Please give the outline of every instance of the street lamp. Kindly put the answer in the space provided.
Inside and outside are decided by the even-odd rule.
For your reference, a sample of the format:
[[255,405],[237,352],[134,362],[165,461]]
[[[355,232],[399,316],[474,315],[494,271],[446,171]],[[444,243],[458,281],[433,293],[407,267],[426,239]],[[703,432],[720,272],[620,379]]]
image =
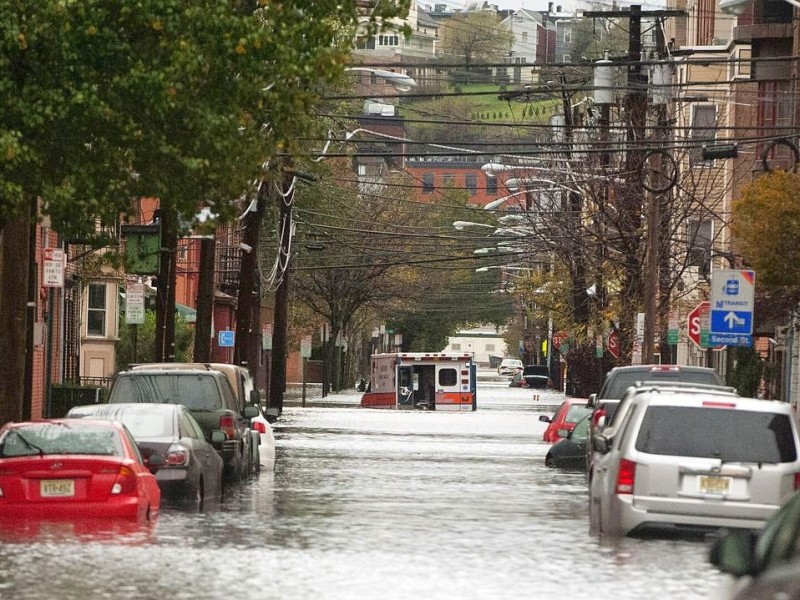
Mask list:
[[347,67],[344,71],[351,72],[368,72],[385,80],[400,92],[407,92],[417,86],[417,82],[412,78],[405,74],[387,70],[365,67]]
[[[720,10],[727,14],[738,16],[744,13],[748,6],[754,0],[720,0],[719,5]],[[796,0],[783,0],[796,8],[800,8],[800,1]]]

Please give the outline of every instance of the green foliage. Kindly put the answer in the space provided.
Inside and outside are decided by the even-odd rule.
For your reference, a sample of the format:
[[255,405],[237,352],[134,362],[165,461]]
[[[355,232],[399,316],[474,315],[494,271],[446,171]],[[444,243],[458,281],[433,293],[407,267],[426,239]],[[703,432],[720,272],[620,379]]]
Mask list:
[[[156,318],[155,312],[151,310],[145,310],[145,323],[137,325],[127,325],[123,315],[120,320],[120,339],[117,345],[116,364],[117,372],[132,363],[154,362]],[[176,314],[175,323],[175,362],[191,362],[193,354],[194,328],[188,324],[181,315]],[[134,357],[134,339],[136,347],[136,354]]]
[[756,350],[750,347],[738,347],[733,350],[735,366],[729,375],[729,385],[735,387],[740,395],[746,397],[756,397],[761,379],[764,372],[764,364]]
[[800,295],[800,246],[797,242],[800,229],[800,175],[779,171],[775,171],[751,181],[743,190],[739,198],[733,202],[733,221],[731,227],[738,251],[758,274],[758,285],[767,291],[784,293],[791,296]]

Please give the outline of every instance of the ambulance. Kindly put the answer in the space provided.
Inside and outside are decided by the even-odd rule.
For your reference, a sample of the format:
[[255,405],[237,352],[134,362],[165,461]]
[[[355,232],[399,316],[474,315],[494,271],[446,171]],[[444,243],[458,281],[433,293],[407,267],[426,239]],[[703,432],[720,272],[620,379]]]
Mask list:
[[361,401],[361,406],[367,408],[414,409],[463,412],[476,410],[476,366],[471,353],[385,353],[372,355],[370,384]]

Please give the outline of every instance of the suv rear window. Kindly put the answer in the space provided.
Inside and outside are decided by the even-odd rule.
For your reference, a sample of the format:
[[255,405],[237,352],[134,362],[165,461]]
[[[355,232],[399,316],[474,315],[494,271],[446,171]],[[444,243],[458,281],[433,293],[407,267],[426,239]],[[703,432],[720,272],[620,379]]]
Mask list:
[[620,372],[614,375],[614,380],[610,382],[607,392],[603,392],[603,398],[621,399],[628,387],[632,386],[639,382],[648,382],[666,384],[677,382],[711,385],[722,385],[721,381],[715,372],[695,371],[658,371],[643,370],[641,371]]
[[549,377],[549,370],[547,366],[541,365],[530,365],[524,367],[523,376],[536,376]]
[[134,375],[118,377],[113,388],[110,401],[114,403],[125,402],[156,403],[165,403],[182,405],[191,410],[217,410],[222,408],[220,391],[214,378],[202,375],[190,374],[175,374],[171,373],[147,374],[139,372]]
[[636,442],[636,449],[644,453],[720,459],[725,462],[768,463],[782,463],[796,461],[797,454],[789,416],[784,414],[714,408],[663,406],[650,406],[645,413]]

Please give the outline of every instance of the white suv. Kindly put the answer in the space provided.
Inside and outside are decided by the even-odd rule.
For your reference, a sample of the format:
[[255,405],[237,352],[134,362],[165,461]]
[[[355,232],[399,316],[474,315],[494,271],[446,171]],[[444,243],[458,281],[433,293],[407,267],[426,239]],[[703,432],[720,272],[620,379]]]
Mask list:
[[722,527],[758,529],[800,485],[800,461],[798,457],[798,435],[790,407],[786,403],[744,398],[703,390],[655,388],[633,396],[611,439],[601,432],[593,439],[595,450],[603,455],[595,464],[590,486],[590,517],[592,530],[606,535],[633,535],[661,530],[689,533],[709,532]]

